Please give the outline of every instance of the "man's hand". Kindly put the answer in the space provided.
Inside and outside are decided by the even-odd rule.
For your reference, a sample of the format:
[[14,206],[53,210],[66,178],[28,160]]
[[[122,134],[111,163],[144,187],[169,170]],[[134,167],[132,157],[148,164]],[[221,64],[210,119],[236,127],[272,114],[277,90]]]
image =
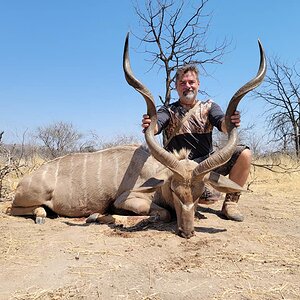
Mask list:
[[[144,114],[143,116],[142,123],[143,131],[144,133],[146,129],[150,126],[151,120],[149,116],[150,115]],[[156,134],[158,131],[158,127],[156,123],[156,126],[154,130],[154,134]]]
[[[240,125],[240,113],[239,111],[235,111],[231,117],[231,121],[234,125],[235,127],[239,127]],[[225,117],[224,119],[221,126],[222,130],[223,133],[227,133],[226,123],[225,122]]]
[[240,113],[239,111],[235,111],[233,115],[231,117],[231,122],[236,126],[234,127],[239,127],[240,125]]
[[149,127],[150,123],[151,123],[151,119],[150,119],[149,115],[145,114],[143,116],[142,122],[142,126],[144,129],[144,130]]

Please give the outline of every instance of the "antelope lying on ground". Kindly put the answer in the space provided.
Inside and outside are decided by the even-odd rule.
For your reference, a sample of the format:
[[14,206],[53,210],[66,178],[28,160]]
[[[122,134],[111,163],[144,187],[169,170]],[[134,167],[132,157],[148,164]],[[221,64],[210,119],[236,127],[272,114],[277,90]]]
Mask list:
[[141,146],[132,145],[116,147],[92,153],[80,153],[63,156],[47,163],[31,174],[24,177],[18,185],[11,210],[11,215],[34,215],[37,223],[44,223],[46,215],[45,206],[62,216],[77,217],[85,217],[95,213],[105,214],[109,207],[133,212],[138,215],[155,216],[161,221],[170,221],[170,209],[174,209],[176,213],[178,232],[182,237],[189,238],[194,234],[194,218],[196,206],[203,191],[205,182],[209,183],[221,192],[231,192],[244,190],[239,186],[224,176],[216,174],[212,170],[228,161],[231,157],[237,143],[237,130],[229,120],[243,96],[258,86],[263,80],[266,70],[266,65],[264,53],[260,43],[260,66],[256,77],[239,89],[229,103],[226,114],[228,133],[228,141],[225,147],[199,163],[188,159],[185,150],[178,154],[169,153],[158,144],[154,137],[154,125],[157,119],[155,106],[153,98],[149,91],[134,76],[131,70],[128,51],[128,36],[127,36],[124,49],[123,66],[127,82],[143,95],[147,105],[147,112],[151,119],[151,125],[145,132],[145,138],[150,152]]

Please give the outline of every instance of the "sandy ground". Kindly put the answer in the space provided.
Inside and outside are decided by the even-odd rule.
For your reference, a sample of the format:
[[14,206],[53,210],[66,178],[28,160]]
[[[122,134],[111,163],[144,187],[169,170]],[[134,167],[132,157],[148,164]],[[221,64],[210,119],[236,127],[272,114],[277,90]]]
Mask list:
[[200,206],[199,209],[206,219],[196,219],[196,235],[187,241],[175,235],[176,223],[156,224],[140,227],[127,228],[111,225],[85,224],[85,219],[56,218],[47,220],[45,225],[37,225],[29,218],[7,216],[3,212],[10,202],[0,203],[1,210],[0,219],[0,263],[1,267],[0,280],[0,299],[173,299],[300,299],[300,174],[292,176],[276,176],[267,180],[257,179],[250,187],[253,191],[242,196],[240,206],[246,217],[242,224],[222,219],[218,214],[222,202],[209,207]]

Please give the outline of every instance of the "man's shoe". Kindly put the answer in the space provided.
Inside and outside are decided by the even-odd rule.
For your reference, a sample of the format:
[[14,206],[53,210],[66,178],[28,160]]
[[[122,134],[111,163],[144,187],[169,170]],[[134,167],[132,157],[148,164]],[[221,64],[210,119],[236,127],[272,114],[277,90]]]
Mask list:
[[204,191],[202,194],[200,198],[198,203],[201,204],[212,204],[220,200],[221,200],[221,193],[217,191],[211,187],[209,189],[206,185]]
[[225,198],[221,212],[227,219],[239,222],[242,222],[244,219],[244,217],[238,208],[238,203],[237,205],[240,195],[240,193],[238,192],[236,193],[227,193]]

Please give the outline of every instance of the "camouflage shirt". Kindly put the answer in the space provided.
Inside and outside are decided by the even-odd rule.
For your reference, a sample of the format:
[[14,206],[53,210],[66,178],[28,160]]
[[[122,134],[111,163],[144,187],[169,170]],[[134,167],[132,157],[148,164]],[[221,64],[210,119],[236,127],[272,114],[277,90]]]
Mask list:
[[[201,102],[194,113],[184,122],[179,130],[166,147],[167,151],[179,150],[183,148],[191,150],[189,158],[193,159],[206,156],[213,151],[212,136],[213,126],[217,127],[221,132],[221,124],[224,114],[219,105],[211,100],[204,101],[206,102]],[[187,111],[184,107],[181,106],[179,101],[170,104],[168,107],[163,106],[158,111],[158,135],[163,129],[168,139],[172,135],[175,129],[184,117]]]

